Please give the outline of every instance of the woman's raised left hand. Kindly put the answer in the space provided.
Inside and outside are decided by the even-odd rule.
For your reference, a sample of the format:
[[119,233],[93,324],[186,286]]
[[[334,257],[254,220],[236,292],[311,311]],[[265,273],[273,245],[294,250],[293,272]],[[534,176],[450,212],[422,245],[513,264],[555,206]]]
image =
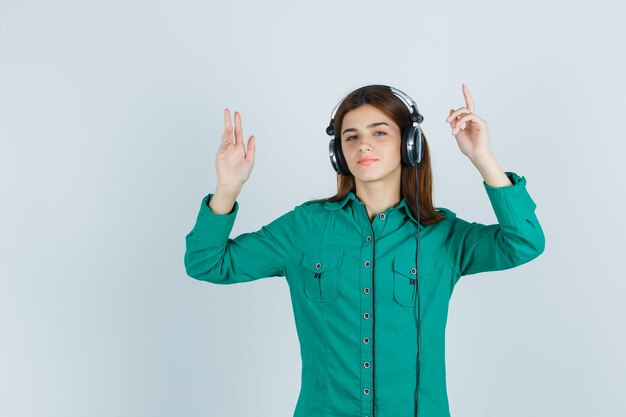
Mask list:
[[[446,120],[450,125],[452,129],[452,133],[455,137],[460,150],[472,161],[491,154],[491,148],[488,130],[487,122],[474,114],[474,104],[467,86],[462,83],[462,89],[466,104],[466,106],[458,108],[457,110],[451,109],[448,117]],[[465,128],[461,127],[465,122]]]

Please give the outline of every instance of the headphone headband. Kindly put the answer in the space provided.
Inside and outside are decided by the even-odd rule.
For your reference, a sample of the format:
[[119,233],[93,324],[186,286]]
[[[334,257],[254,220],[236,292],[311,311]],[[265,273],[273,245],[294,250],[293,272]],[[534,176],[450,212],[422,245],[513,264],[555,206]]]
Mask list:
[[[415,102],[412,98],[405,93],[398,89],[394,87],[380,84],[370,85],[368,87],[374,86],[378,86],[383,87],[388,89],[395,95],[402,100],[407,107],[410,113],[410,118],[414,126],[423,122],[423,115],[419,111]],[[333,136],[333,130],[334,118],[336,114],[337,109],[345,99],[347,96],[346,94],[335,106],[331,114],[329,126],[327,127],[326,132],[329,136]]]

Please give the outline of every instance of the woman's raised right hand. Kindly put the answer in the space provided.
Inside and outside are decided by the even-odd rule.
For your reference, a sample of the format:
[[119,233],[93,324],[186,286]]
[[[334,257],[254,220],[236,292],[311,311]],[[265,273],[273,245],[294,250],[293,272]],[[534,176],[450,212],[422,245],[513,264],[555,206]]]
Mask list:
[[250,136],[247,145],[244,146],[241,116],[239,112],[235,112],[234,143],[233,140],[233,126],[231,123],[231,117],[229,109],[225,108],[224,115],[225,129],[221,139],[220,147],[216,155],[217,187],[226,190],[235,190],[240,189],[249,177],[255,161],[255,139],[254,135]]

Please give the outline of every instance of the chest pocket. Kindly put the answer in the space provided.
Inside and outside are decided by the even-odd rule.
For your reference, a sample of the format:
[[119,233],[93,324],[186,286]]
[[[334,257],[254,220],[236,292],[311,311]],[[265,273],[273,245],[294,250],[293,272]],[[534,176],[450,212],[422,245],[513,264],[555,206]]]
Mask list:
[[340,286],[340,269],[343,252],[318,252],[316,253],[305,253],[303,258],[302,265],[304,268],[304,292],[306,297],[313,301],[320,302],[330,302],[334,301],[338,298]]
[[[417,296],[417,289],[416,270],[415,255],[396,255],[393,260],[394,282],[394,287],[393,292],[395,301],[402,306],[412,306],[416,304]],[[420,300],[422,304],[429,289],[432,283],[432,279],[433,267],[431,258],[420,258],[419,263]]]

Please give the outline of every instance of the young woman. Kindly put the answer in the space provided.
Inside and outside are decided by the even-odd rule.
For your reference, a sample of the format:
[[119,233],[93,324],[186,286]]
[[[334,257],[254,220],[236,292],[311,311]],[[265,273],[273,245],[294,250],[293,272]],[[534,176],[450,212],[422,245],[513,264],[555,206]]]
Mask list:
[[[448,208],[433,208],[430,156],[424,135],[422,159],[417,166],[408,165],[403,158],[403,132],[412,125],[411,105],[388,86],[372,85],[359,88],[346,96],[335,110],[328,133],[338,140],[345,173],[338,173],[338,193],[331,198],[305,202],[255,232],[229,237],[238,209],[237,197],[254,166],[255,136],[251,136],[244,147],[241,116],[235,111],[234,141],[229,109],[224,110],[225,129],[216,159],[218,180],[215,192],[204,197],[194,227],[186,237],[185,267],[189,277],[218,284],[234,284],[272,276],[285,276],[289,287],[302,357],[301,390],[293,417],[341,416],[386,417],[447,417],[449,413],[445,374],[445,329],[450,295],[461,276],[516,267],[537,257],[544,251],[544,235],[534,211],[536,206],[526,189],[526,179],[513,172],[503,172],[490,149],[487,123],[474,113],[474,105],[467,86],[462,86],[466,106],[451,110],[446,119],[461,151],[478,170],[499,224],[486,225],[463,220]],[[416,168],[419,182],[418,203],[416,207]]]

